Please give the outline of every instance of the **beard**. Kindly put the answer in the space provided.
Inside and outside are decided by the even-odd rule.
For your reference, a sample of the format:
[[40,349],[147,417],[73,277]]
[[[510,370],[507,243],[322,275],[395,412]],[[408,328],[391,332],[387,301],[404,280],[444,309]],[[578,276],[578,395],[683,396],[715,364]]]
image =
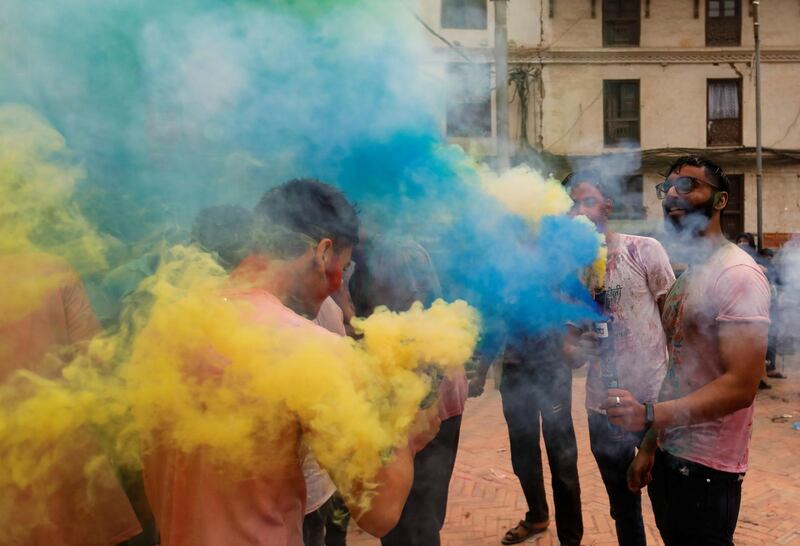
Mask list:
[[[663,213],[668,226],[672,227],[675,232],[697,236],[707,227],[713,215],[714,207],[714,196],[712,195],[708,200],[696,205],[691,205],[683,199],[679,197],[669,197],[664,200],[662,204]],[[685,214],[678,216],[673,216],[669,214],[672,209],[682,210]]]

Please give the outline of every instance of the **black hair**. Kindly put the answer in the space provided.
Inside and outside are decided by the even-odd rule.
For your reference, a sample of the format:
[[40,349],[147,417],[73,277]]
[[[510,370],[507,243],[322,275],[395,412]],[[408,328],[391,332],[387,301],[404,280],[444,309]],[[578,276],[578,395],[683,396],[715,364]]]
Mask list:
[[709,178],[717,187],[719,191],[730,193],[730,181],[720,166],[705,157],[689,155],[690,156],[683,156],[675,160],[670,166],[666,174],[667,177],[684,166],[691,166],[703,168],[706,174]]
[[751,248],[755,249],[756,247],[755,239],[752,233],[745,232],[745,233],[738,234],[735,240],[738,244],[739,239],[745,239],[747,240],[748,244]]
[[582,170],[569,173],[562,181],[562,185],[567,191],[571,191],[581,183],[586,183],[597,189],[605,199],[614,199],[612,189],[608,183],[597,171],[591,170]]
[[253,219],[252,213],[243,207],[230,205],[223,205],[206,208],[200,211],[195,218],[191,231],[191,240],[207,251],[216,253],[222,266],[228,268],[233,268],[244,258],[250,247],[252,233]]
[[314,179],[293,179],[265,192],[255,209],[256,232],[254,243],[258,248],[270,251],[284,257],[295,256],[303,252],[308,246],[309,242],[317,243],[326,238],[331,239],[337,251],[358,244],[359,219],[356,209],[337,188]]

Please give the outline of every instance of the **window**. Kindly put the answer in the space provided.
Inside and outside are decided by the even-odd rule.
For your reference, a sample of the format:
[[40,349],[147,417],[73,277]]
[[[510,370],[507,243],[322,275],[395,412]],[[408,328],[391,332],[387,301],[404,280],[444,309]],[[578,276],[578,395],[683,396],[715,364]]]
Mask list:
[[738,235],[744,231],[744,175],[728,175],[731,186],[728,203],[721,217],[722,231],[728,239],[733,241]]
[[603,0],[603,45],[607,47],[624,46],[638,46],[640,39],[640,21],[641,9],[640,0]]
[[640,140],[640,119],[639,80],[605,80],[604,85],[604,140],[606,146],[610,146],[630,144],[638,145]]
[[709,80],[707,89],[708,101],[707,146],[736,146],[742,144],[741,93],[741,79],[721,79],[719,80]]
[[441,19],[441,28],[462,29],[477,29],[479,30],[487,28],[487,0],[442,0]]
[[647,215],[643,203],[643,175],[625,177],[622,181],[620,196],[615,200],[611,215],[611,219],[626,220],[644,219]]
[[706,46],[741,46],[741,0],[707,0],[706,5]]
[[447,135],[453,137],[490,137],[492,133],[491,116],[492,112],[491,103],[491,81],[490,64],[483,64],[453,63],[448,66],[448,94],[446,112]]

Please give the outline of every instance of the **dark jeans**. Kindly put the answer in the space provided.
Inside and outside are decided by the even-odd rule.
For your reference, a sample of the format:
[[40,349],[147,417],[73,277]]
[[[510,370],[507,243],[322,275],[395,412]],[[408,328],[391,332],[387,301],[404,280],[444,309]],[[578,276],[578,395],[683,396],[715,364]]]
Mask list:
[[398,525],[381,540],[382,546],[437,546],[441,543],[439,534],[445,519],[450,479],[454,467],[459,439],[462,416],[460,415],[443,421],[439,432],[427,446],[415,456],[413,484]]
[[524,520],[533,523],[549,521],[549,511],[545,496],[540,440],[540,422],[551,472],[558,539],[564,545],[579,545],[583,535],[583,528],[577,462],[577,448],[571,412],[571,370],[562,364],[537,366],[532,363],[520,365],[505,362],[500,389],[504,415],[508,426],[513,469],[519,480],[529,508]]
[[305,546],[325,546],[325,516],[323,511],[320,509],[305,515],[303,523],[303,542]]
[[766,360],[768,361],[766,368],[768,372],[776,371],[777,367],[777,334],[776,336],[777,327],[774,323],[769,325],[768,344],[766,356]]
[[349,513],[344,502],[337,492],[324,504],[317,510],[306,515],[303,522],[303,540],[305,546],[345,546],[346,542],[347,527],[350,519]]
[[652,474],[653,479],[648,488],[658,528],[666,546],[732,546],[740,505],[743,474],[735,474],[719,471],[675,457],[658,449]]
[[350,514],[344,501],[337,491],[327,505],[328,511],[325,518],[325,546],[345,546],[348,526],[350,521]]
[[646,546],[646,540],[642,516],[641,495],[629,492],[627,485],[627,471],[634,457],[643,435],[630,433],[620,434],[612,431],[607,415],[589,411],[588,419],[591,449],[596,461],[609,498],[611,516],[615,522],[618,541],[620,546]]

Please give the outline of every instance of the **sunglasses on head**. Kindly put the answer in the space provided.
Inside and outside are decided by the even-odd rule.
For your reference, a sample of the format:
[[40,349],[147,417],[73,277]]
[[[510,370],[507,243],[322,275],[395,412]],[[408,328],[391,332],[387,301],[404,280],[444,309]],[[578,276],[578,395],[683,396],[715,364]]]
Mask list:
[[696,188],[703,184],[708,185],[716,189],[720,187],[707,181],[698,179],[693,177],[682,176],[671,180],[668,178],[661,183],[656,185],[656,188],[658,199],[664,200],[671,187],[675,187],[676,191],[679,195],[684,195],[688,194]]

